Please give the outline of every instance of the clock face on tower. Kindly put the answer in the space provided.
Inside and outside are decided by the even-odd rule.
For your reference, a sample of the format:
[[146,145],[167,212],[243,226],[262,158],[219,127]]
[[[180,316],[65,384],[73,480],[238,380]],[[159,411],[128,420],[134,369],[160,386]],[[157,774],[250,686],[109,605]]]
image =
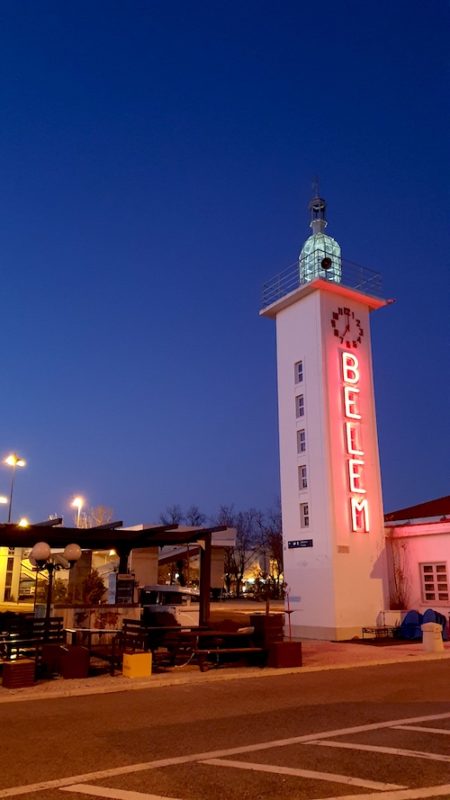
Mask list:
[[361,344],[364,333],[360,320],[350,308],[346,307],[339,307],[332,313],[331,320],[331,324],[334,334],[339,340],[341,344],[348,348],[356,348]]

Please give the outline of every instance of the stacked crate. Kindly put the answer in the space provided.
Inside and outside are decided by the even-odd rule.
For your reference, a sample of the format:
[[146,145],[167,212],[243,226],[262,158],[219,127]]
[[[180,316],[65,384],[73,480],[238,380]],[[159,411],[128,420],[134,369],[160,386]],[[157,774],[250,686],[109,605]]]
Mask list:
[[12,689],[32,686],[35,681],[35,662],[34,660],[22,658],[15,661],[11,661],[3,663],[3,670],[2,685],[6,688]]

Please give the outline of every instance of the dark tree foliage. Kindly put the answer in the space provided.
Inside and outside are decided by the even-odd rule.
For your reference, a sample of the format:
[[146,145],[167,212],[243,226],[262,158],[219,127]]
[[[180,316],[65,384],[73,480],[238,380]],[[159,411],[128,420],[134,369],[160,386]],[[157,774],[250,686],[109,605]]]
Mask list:
[[284,589],[283,580],[283,547],[282,528],[281,509],[279,504],[274,508],[270,509],[263,515],[259,518],[260,534],[260,546],[261,550],[264,554],[264,569],[265,573],[264,577],[269,589],[271,598],[282,598]]
[[193,526],[203,526],[206,521],[206,515],[201,511],[197,505],[191,505],[187,510],[185,516],[185,520],[186,524]]
[[174,504],[174,505],[167,507],[165,512],[160,514],[160,522],[164,525],[177,525],[182,523],[184,518],[183,513],[181,508],[178,504]]
[[225,550],[224,579],[225,588],[228,593],[233,589],[238,597],[241,593],[244,574],[251,565],[259,561],[259,569],[254,586],[255,593],[263,599],[270,597],[281,598],[284,592],[283,575],[283,546],[280,502],[265,513],[253,508],[243,511],[236,512],[233,506],[222,506],[213,523],[236,528],[236,545]]
[[[233,590],[237,597],[241,596],[245,574],[252,565],[259,564],[256,574],[254,589],[262,598],[282,598],[284,589],[283,580],[283,545],[280,507],[278,502],[273,508],[263,512],[254,508],[240,511],[236,511],[233,505],[222,505],[217,514],[209,521],[213,525],[221,525],[237,529],[235,546],[224,548],[224,588],[229,594]],[[171,505],[160,517],[162,524],[185,524],[200,527],[206,523],[206,517],[197,506],[193,505],[184,513],[179,505]],[[185,585],[189,571],[187,560],[177,559],[174,565],[181,585]]]

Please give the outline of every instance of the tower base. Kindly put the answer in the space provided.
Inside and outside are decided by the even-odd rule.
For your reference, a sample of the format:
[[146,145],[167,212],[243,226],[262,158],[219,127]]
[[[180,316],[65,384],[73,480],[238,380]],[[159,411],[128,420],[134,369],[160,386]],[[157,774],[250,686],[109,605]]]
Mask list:
[[[347,641],[353,638],[362,638],[362,629],[360,626],[342,627],[308,626],[309,625],[292,625],[291,634],[293,639],[304,639],[330,641]],[[284,631],[286,638],[288,635],[288,631],[286,626]]]

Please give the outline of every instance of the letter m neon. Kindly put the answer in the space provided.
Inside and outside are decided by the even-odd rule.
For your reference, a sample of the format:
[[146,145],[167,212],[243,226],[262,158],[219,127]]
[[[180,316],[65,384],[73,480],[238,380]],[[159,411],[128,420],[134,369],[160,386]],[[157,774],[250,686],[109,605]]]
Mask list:
[[361,499],[355,497],[351,497],[351,506],[352,528],[353,532],[369,532],[369,511],[367,498]]

